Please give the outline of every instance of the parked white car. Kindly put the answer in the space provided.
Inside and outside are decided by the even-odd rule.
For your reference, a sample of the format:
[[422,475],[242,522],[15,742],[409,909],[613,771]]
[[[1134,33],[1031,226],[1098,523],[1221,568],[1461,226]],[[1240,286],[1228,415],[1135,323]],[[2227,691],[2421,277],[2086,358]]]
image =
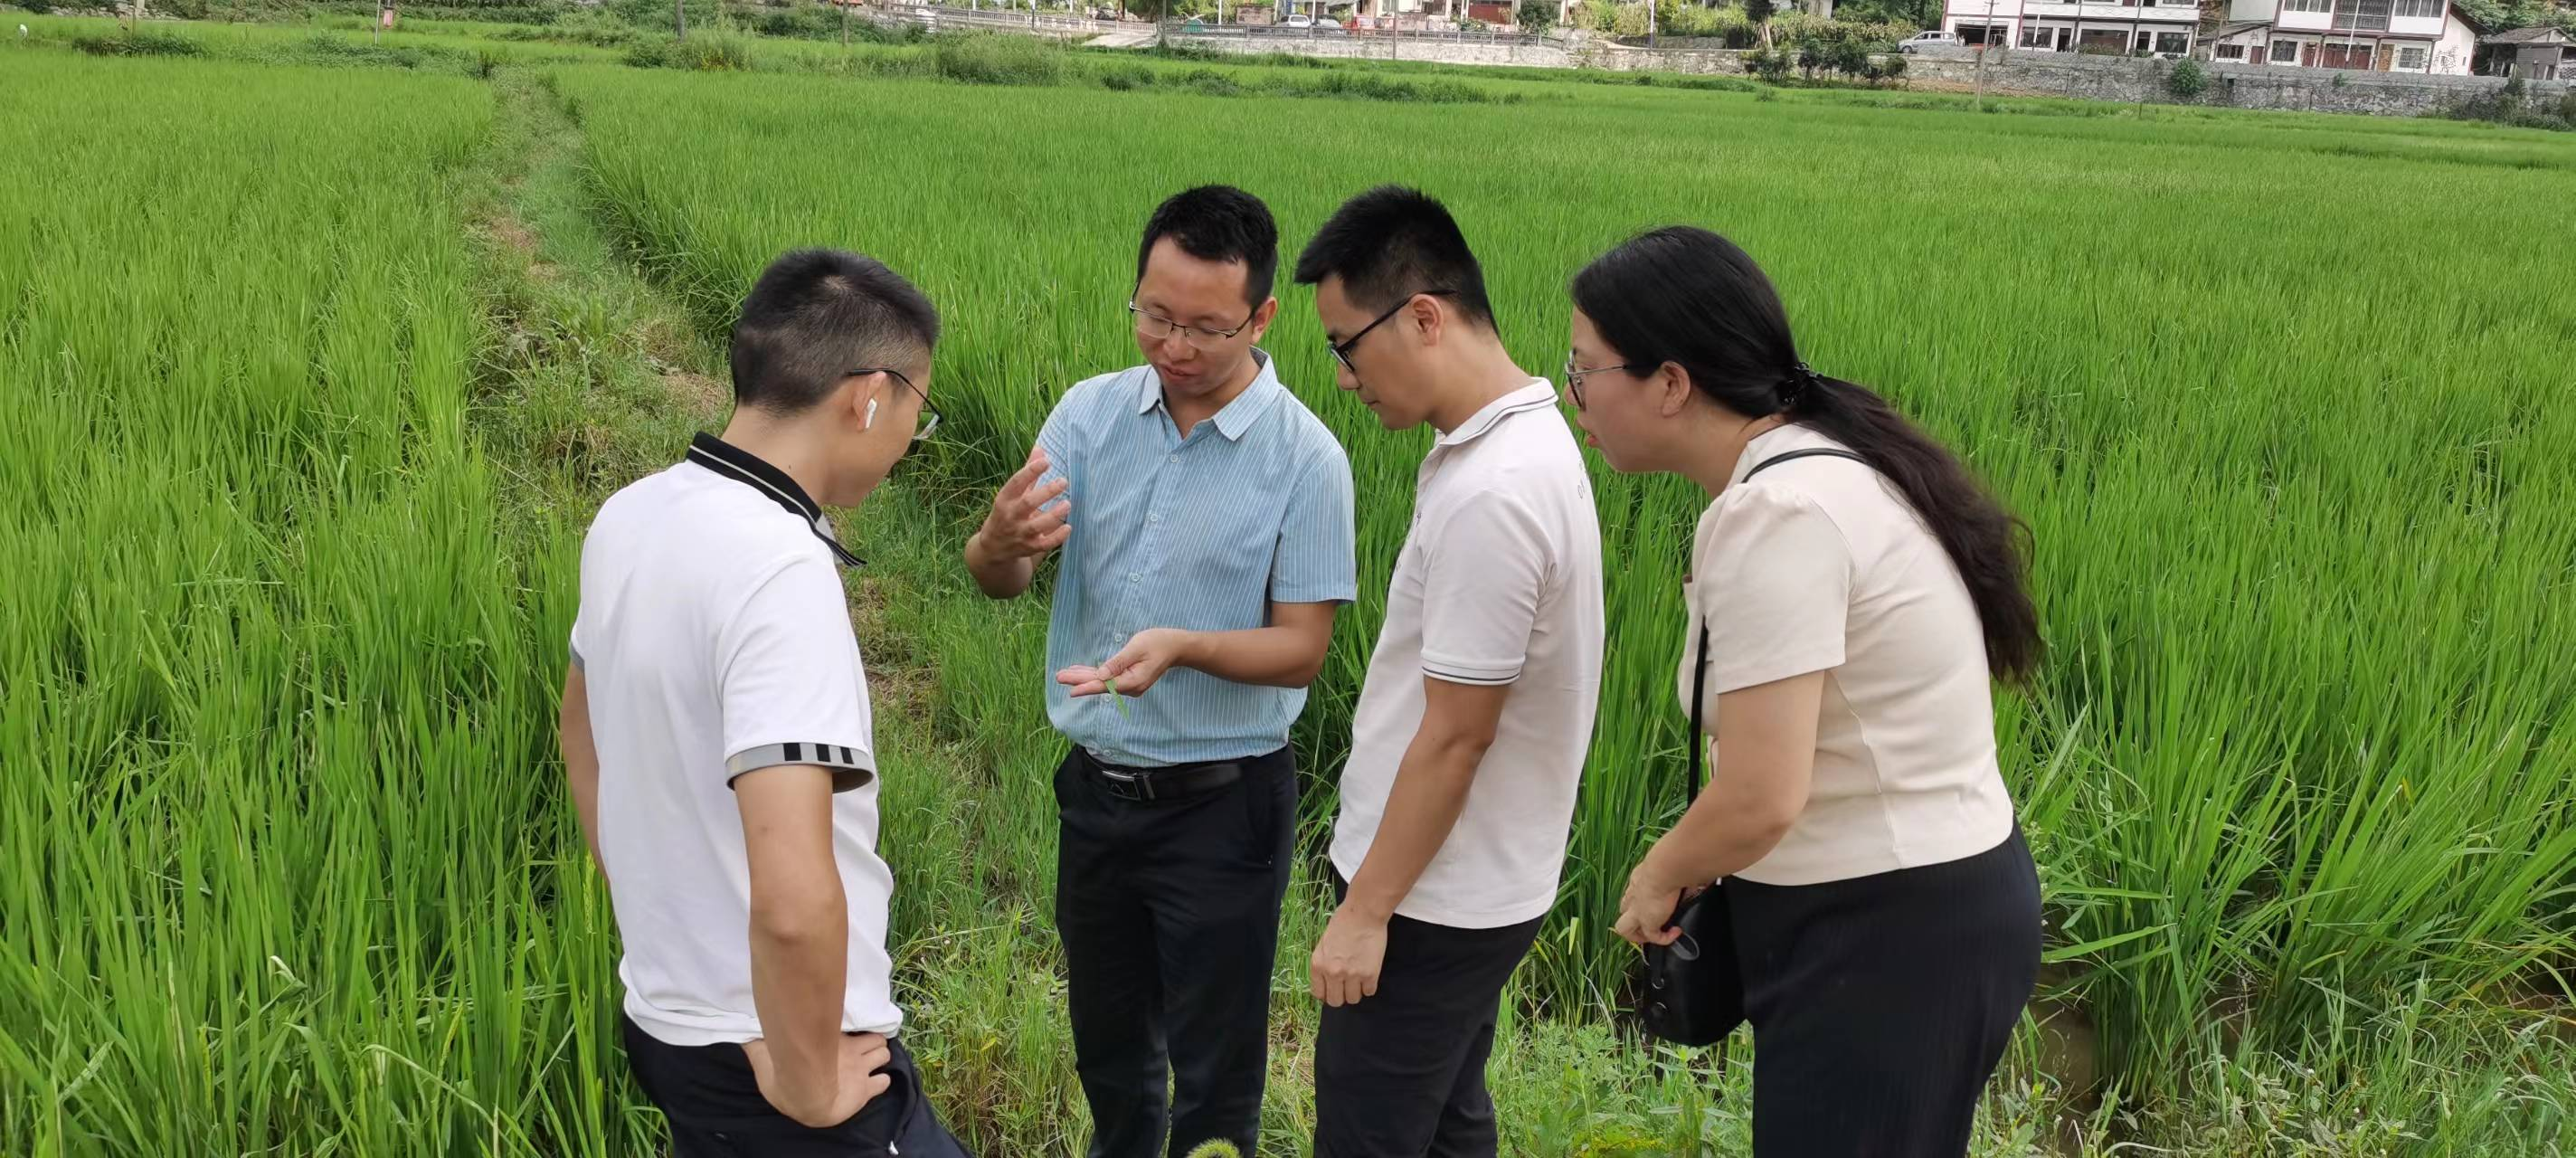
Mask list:
[[1919,33],[1897,45],[1900,53],[1913,54],[1924,48],[1964,48],[1963,42],[1954,34],[1944,30],[1930,30]]
[[1312,29],[1315,25],[1315,18],[1309,14],[1300,13],[1290,16],[1282,23],[1282,27],[1293,29]]

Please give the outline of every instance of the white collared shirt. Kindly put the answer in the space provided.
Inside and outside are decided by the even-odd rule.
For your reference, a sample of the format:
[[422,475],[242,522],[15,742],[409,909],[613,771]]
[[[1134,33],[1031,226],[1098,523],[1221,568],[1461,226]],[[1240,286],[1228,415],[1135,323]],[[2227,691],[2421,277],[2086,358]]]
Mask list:
[[1414,920],[1460,928],[1494,928],[1543,916],[1555,899],[1596,708],[1603,646],[1602,560],[1593,494],[1579,446],[1556,408],[1553,385],[1535,378],[1439,438],[1419,468],[1414,515],[1390,581],[1386,614],[1355,713],[1353,748],[1342,776],[1332,861],[1346,879],[1356,874],[1377,832],[1401,762],[1425,718],[1425,677],[1463,684],[1511,685],[1494,740],[1481,761],[1457,824],[1396,912]]
[[871,713],[865,674],[835,557],[844,556],[818,506],[783,471],[703,434],[686,461],[627,486],[604,503],[584,540],[571,659],[584,670],[589,715],[599,761],[597,839],[623,948],[624,1010],[647,1034],[670,1045],[701,1046],[763,1037],[753,991],[748,852],[732,784],[740,775],[782,764],[816,765],[834,771],[833,854],[848,912],[842,1030],[895,1034],[904,1020],[891,994],[891,962],[884,947],[893,877],[876,850],[880,819]]

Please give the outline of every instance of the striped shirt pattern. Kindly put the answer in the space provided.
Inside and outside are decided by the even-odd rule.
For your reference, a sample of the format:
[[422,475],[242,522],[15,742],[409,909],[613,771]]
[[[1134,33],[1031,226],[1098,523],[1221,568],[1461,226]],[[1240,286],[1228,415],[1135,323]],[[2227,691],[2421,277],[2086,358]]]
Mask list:
[[1080,382],[1056,405],[1039,438],[1052,466],[1043,480],[1068,477],[1073,514],[1055,585],[1045,678],[1050,718],[1057,730],[1107,764],[1150,767],[1262,755],[1285,746],[1307,690],[1239,684],[1178,667],[1120,709],[1107,696],[1074,699],[1053,675],[1067,666],[1102,664],[1138,632],[1155,626],[1222,632],[1265,627],[1270,603],[1350,602],[1356,595],[1352,479],[1346,453],[1319,419],[1279,381],[1269,355],[1255,349],[1260,371],[1243,393],[1184,438],[1163,406],[1159,376],[1145,365]]

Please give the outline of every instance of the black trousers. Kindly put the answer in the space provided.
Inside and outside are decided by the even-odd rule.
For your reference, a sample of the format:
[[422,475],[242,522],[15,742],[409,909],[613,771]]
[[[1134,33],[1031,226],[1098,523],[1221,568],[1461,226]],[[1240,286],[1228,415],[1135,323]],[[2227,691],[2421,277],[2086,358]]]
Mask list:
[[[1315,1056],[1316,1108],[1315,1158],[1490,1158],[1497,1153],[1498,1133],[1486,1078],[1500,995],[1511,974],[1534,943],[1544,918],[1499,928],[1467,929],[1430,924],[1398,915],[1391,918],[1377,993],[1353,1005],[1323,1008]],[[1337,879],[1337,895],[1347,887]]]
[[1726,882],[1745,990],[1745,1008],[1755,1035],[1754,1152],[1760,1158],[1956,1158],[1966,1152],[1976,1109],[2034,987],[2041,948],[2040,892],[2028,847],[2018,831],[1996,848],[1962,860],[1815,885],[1781,886],[1731,879]]
[[969,1152],[942,1127],[922,1089],[910,1055],[899,1041],[888,1039],[892,1058],[881,1071],[892,1083],[850,1119],[831,1128],[809,1128],[776,1111],[761,1093],[743,1048],[730,1044],[686,1048],[661,1042],[621,1015],[624,1046],[638,1082],[668,1121],[675,1158],[853,1158],[857,1156],[899,1156],[903,1158],[969,1158]]
[[1094,1122],[1090,1158],[1161,1158],[1215,1139],[1230,1141],[1248,1158],[1256,1151],[1267,1058],[1270,989],[1280,910],[1291,867],[1297,793],[1292,756],[1286,749],[1241,761],[1242,779],[1194,797],[1148,801],[1123,799],[1098,780],[1077,748],[1060,764],[1055,781],[1060,827],[1056,921],[1067,959],[1069,1009],[1080,1078]]

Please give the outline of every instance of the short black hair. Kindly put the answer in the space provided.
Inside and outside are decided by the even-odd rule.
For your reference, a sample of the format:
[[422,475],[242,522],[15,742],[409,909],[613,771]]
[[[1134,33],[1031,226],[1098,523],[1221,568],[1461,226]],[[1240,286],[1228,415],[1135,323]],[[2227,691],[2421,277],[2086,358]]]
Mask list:
[[1416,294],[1439,290],[1467,317],[1491,329],[1494,323],[1479,264],[1451,215],[1439,201],[1415,189],[1385,184],[1348,199],[1331,217],[1302,251],[1293,275],[1298,284],[1314,286],[1329,276],[1340,276],[1344,294],[1358,307],[1374,311],[1387,309]]
[[781,414],[797,413],[821,402],[853,369],[904,366],[927,357],[937,340],[940,323],[936,308],[918,288],[877,260],[852,252],[810,247],[785,253],[768,265],[744,300],[730,340],[730,367],[737,404]]
[[1148,221],[1137,253],[1136,280],[1141,283],[1149,256],[1158,241],[1169,236],[1186,254],[1208,261],[1241,261],[1246,267],[1246,303],[1257,307],[1271,296],[1278,262],[1278,230],[1269,209],[1260,199],[1240,189],[1224,185],[1204,185],[1181,191],[1162,202]]

